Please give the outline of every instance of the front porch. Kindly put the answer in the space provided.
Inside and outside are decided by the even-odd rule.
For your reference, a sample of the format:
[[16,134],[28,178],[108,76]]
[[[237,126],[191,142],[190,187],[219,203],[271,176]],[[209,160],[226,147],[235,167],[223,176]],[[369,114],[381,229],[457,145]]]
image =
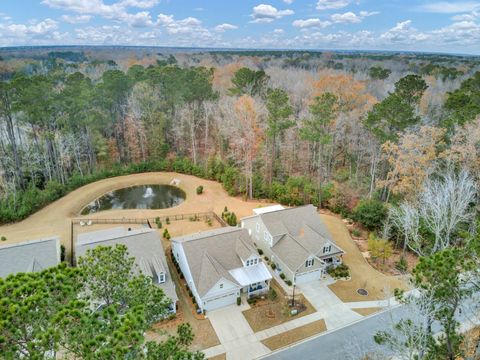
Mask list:
[[242,292],[246,294],[247,299],[251,298],[252,297],[262,295],[268,293],[268,292],[270,288],[270,280],[266,280],[266,281],[257,282],[249,285],[243,288],[242,287]]

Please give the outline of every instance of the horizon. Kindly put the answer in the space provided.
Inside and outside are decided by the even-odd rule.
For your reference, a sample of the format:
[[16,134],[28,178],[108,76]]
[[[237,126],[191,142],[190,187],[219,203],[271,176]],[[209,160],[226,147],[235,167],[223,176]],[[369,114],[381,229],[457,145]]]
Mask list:
[[374,0],[291,0],[247,1],[231,3],[224,3],[218,0],[204,1],[200,4],[193,0],[166,1],[150,0],[26,0],[19,3],[12,0],[4,0],[0,6],[0,49],[30,46],[125,46],[244,50],[366,51],[414,52],[442,54],[480,55],[480,1],[434,1],[416,0],[383,2]]

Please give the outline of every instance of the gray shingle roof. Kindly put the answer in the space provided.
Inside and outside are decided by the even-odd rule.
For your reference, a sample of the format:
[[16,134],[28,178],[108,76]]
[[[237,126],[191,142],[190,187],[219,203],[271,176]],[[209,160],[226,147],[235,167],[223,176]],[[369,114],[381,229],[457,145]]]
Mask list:
[[[146,275],[152,277],[155,283],[164,290],[165,295],[169,297],[175,303],[178,299],[175,289],[166,261],[165,255],[158,232],[154,229],[142,228],[129,231],[126,228],[120,227],[110,229],[78,234],[75,249],[75,255],[77,259],[86,254],[88,249],[92,249],[98,246],[114,246],[117,244],[122,244],[126,246],[128,250],[129,256],[134,257],[139,270]],[[167,281],[163,283],[158,284],[158,275],[163,272]]]
[[60,263],[60,247],[58,237],[54,237],[54,238],[35,240],[20,243],[5,245],[0,245],[0,277],[6,277],[7,275],[22,272],[36,272],[56,265]]
[[305,206],[297,207],[263,213],[259,215],[265,225],[274,238],[274,243],[272,247],[272,251],[292,270],[296,270],[308,257],[314,255],[320,257],[324,256],[322,251],[324,246],[328,243],[332,244],[332,251],[325,256],[332,256],[343,252],[335,243],[333,238],[322,221],[313,205],[307,205]]
[[196,288],[200,296],[204,296],[219,280],[223,278],[236,284],[238,284],[228,271],[244,266],[243,265],[241,258],[248,258],[251,254],[256,252],[253,242],[248,234],[247,230],[234,227],[227,227],[171,239],[172,241],[182,244]]

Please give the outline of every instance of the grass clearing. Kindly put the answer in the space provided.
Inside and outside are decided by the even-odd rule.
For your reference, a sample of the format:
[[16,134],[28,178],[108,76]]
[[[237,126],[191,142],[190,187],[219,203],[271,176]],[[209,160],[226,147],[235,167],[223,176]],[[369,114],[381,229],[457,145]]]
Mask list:
[[319,333],[327,331],[325,321],[322,319],[313,322],[271,337],[261,341],[263,345],[264,345],[272,351],[276,350],[285,346],[287,346],[306,338],[310,337]]
[[[352,239],[347,228],[340,218],[331,215],[321,214],[322,219],[338,245],[345,251],[343,258],[344,263],[349,266],[351,279],[347,281],[340,280],[328,287],[344,302],[380,300],[393,296],[393,292],[395,288],[408,289],[406,283],[399,277],[384,275],[372,267],[364,258],[357,246]],[[356,292],[360,287],[368,291],[368,296],[362,296]]]

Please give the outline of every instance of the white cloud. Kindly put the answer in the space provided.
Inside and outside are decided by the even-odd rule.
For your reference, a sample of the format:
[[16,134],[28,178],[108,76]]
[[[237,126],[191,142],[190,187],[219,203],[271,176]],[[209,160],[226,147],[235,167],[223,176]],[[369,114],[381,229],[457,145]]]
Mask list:
[[441,1],[439,2],[430,3],[419,6],[417,9],[421,11],[436,13],[461,13],[473,11],[480,8],[480,2],[476,1]]
[[347,13],[339,14],[335,14],[331,15],[331,20],[336,23],[357,23],[361,22],[362,18],[356,15],[355,13],[351,12],[345,12]]
[[407,20],[402,22],[397,23],[396,26],[392,28],[385,33],[381,34],[380,39],[389,43],[398,43],[411,44],[420,42],[430,39],[430,34],[420,32],[412,26],[412,20]]
[[90,21],[92,17],[91,15],[76,15],[78,16],[72,15],[62,15],[61,18],[62,21],[72,24],[77,24],[86,23]]
[[291,4],[295,1],[293,0],[283,0],[284,3],[289,4]]
[[350,2],[350,0],[318,0],[317,2],[316,9],[320,10],[339,9],[347,6]]
[[284,30],[280,28],[277,28],[273,30],[273,33],[279,35],[284,34],[285,32]]
[[461,22],[456,22],[448,26],[432,31],[432,35],[435,36],[437,42],[447,44],[456,44],[465,46],[478,45],[480,42],[480,24],[476,23],[473,21],[459,21]]
[[227,30],[233,30],[238,28],[238,26],[226,23],[222,23],[224,24],[217,25],[214,29],[218,32],[223,32]]
[[330,21],[323,21],[317,18],[310,18],[312,19],[308,19],[302,20],[303,19],[296,20],[291,24],[295,27],[303,28],[312,27],[324,28],[332,24],[331,23]]
[[341,14],[335,14],[331,15],[331,20],[335,23],[359,23],[366,17],[375,15],[379,13],[380,12],[374,12],[360,11],[359,15],[356,15],[356,14],[352,12],[348,12]]
[[159,3],[161,1],[157,0],[121,0],[120,4],[125,7],[134,7],[138,8],[145,9],[153,7]]
[[267,4],[259,4],[253,8],[253,12],[250,16],[254,19],[250,22],[257,23],[266,23],[274,21],[275,19],[279,19],[285,16],[292,15],[294,14],[294,11],[289,9],[283,10],[279,10],[272,6]]
[[211,37],[211,33],[205,28],[201,25],[201,21],[198,19],[193,17],[189,17],[179,20],[175,20],[173,15],[159,14],[157,18],[156,25],[163,28],[168,34],[173,35],[180,35],[187,34],[206,37]]
[[478,18],[480,17],[480,12],[474,11],[469,14],[462,14],[453,16],[452,19],[453,20],[458,22],[459,21],[474,21]]
[[57,41],[61,40],[63,35],[57,31],[58,27],[58,22],[49,18],[42,21],[33,21],[28,24],[0,23],[0,45],[7,45],[30,44],[34,43],[37,44],[43,44],[53,41],[51,40]]
[[130,26],[137,27],[141,27],[154,26],[149,11],[143,11],[136,13],[130,13],[125,10],[129,7],[134,7],[144,9],[150,8],[158,3],[158,0],[124,0],[111,4],[106,4],[101,0],[43,0],[42,3],[50,7],[85,15],[96,15],[107,19],[129,24]]

